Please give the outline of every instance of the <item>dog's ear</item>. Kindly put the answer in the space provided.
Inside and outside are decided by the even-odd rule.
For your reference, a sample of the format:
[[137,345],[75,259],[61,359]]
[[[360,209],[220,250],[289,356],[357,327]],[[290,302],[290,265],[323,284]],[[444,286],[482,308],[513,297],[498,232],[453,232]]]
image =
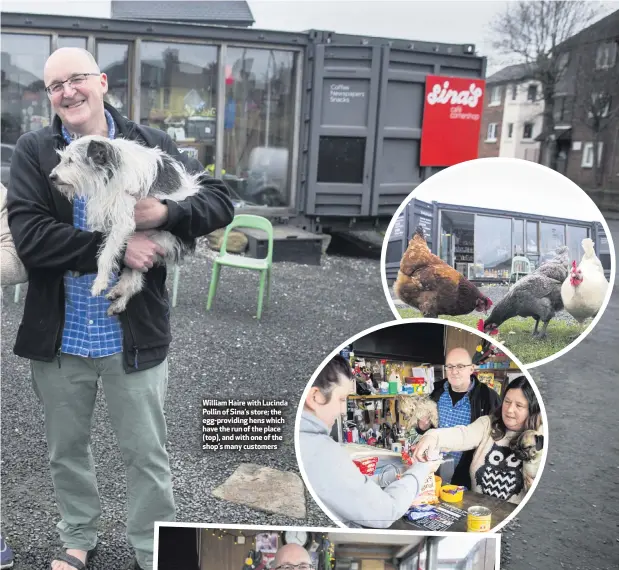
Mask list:
[[87,157],[93,161],[95,165],[100,166],[106,166],[111,160],[111,150],[109,144],[101,141],[93,140],[89,142],[87,149]]
[[535,437],[535,441],[536,445],[535,446],[537,451],[540,451],[542,448],[543,450],[544,440],[544,436],[542,435],[536,435]]

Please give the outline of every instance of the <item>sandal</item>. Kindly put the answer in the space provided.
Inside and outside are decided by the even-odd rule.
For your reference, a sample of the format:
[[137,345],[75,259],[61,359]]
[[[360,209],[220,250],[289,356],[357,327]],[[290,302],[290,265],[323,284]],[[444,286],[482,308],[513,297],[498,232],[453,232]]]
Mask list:
[[59,555],[55,556],[53,560],[65,562],[77,570],[86,570],[86,566],[93,557],[98,549],[96,545],[93,549],[87,551],[85,563],[76,557],[68,554],[66,551],[62,551]]

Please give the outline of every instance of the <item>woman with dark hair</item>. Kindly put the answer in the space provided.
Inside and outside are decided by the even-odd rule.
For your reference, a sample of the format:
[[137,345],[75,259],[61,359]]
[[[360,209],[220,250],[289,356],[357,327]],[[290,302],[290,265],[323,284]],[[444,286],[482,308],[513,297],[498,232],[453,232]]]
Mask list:
[[375,528],[387,528],[406,513],[427,479],[440,466],[440,461],[428,461],[416,463],[396,480],[383,489],[374,481],[360,472],[343,446],[329,436],[338,416],[346,413],[347,399],[352,391],[352,373],[349,363],[339,355],[326,364],[316,378],[305,400],[301,418],[298,444],[301,461],[310,487],[337,522],[350,526],[361,526]]
[[414,455],[415,460],[423,462],[427,454],[431,457],[440,452],[475,450],[471,464],[470,473],[473,491],[492,496],[517,504],[522,500],[530,488],[537,473],[541,459],[541,450],[543,446],[543,426],[540,406],[532,387],[525,376],[519,376],[506,386],[502,406],[490,415],[482,416],[470,425],[450,428],[429,430],[418,443]]

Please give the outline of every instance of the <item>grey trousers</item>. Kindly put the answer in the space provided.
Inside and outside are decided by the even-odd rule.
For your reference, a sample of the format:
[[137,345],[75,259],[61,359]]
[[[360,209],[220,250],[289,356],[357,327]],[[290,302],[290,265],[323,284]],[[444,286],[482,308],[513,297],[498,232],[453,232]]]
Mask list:
[[96,546],[98,524],[102,514],[91,448],[91,426],[99,377],[104,392],[109,415],[125,463],[127,482],[127,539],[134,550],[139,564],[145,570],[153,570],[154,521],[175,521],[175,508],[168,454],[165,448],[167,429],[163,410],[168,380],[168,360],[153,369],[127,374],[123,371],[121,354],[95,359],[62,354],[59,367],[57,360],[51,363],[31,361],[33,386],[44,407],[46,436],[55,495],[61,519],[57,526],[64,547],[87,550]]

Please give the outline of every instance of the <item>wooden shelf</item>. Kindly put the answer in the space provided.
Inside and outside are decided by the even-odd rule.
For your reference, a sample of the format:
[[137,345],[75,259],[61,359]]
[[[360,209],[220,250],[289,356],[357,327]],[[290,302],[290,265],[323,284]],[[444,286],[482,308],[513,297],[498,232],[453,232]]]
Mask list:
[[367,395],[368,396],[354,395],[350,396],[347,398],[353,400],[368,399],[373,399],[394,398],[400,396],[424,396],[427,394],[414,394],[400,393],[398,394],[389,394]]

